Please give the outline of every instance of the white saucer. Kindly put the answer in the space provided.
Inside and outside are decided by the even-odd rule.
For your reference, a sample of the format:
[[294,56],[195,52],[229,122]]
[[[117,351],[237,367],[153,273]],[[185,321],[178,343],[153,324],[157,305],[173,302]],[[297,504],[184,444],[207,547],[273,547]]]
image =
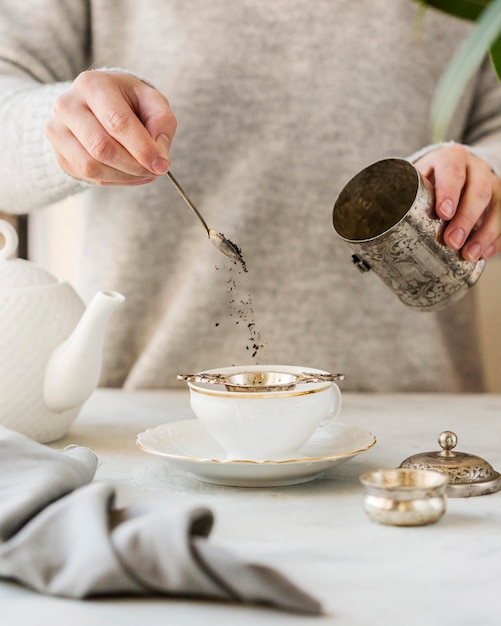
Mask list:
[[138,434],[136,443],[140,449],[148,453],[160,456],[173,465],[185,471],[199,481],[228,486],[251,487],[262,487],[292,485],[307,482],[316,478],[323,472],[345,462],[372,447],[376,442],[375,436],[365,429],[332,421],[321,425],[299,452],[296,458],[274,461],[230,460],[223,449],[212,437],[198,419],[193,419],[167,423]]

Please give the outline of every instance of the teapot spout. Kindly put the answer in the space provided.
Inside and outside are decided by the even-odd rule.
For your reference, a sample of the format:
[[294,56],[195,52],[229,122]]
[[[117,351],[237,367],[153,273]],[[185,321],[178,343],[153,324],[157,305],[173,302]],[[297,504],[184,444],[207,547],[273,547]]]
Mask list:
[[121,294],[113,291],[100,291],[93,298],[70,337],[61,344],[57,346],[50,356],[45,370],[44,387],[44,397],[47,407],[54,412],[61,412],[79,406],[88,399],[98,385],[101,372],[102,352],[106,327],[109,318],[114,311],[126,298]]

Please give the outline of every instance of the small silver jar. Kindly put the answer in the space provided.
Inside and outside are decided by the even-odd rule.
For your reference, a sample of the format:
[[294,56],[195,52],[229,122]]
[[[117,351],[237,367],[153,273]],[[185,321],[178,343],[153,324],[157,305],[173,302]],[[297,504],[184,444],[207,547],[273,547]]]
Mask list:
[[363,509],[372,520],[382,524],[398,526],[417,526],[429,524],[436,522],[444,515],[446,508],[446,501],[445,490],[447,482],[447,477],[434,471],[398,468],[394,469],[383,469],[362,474],[360,480],[365,489],[363,500]]

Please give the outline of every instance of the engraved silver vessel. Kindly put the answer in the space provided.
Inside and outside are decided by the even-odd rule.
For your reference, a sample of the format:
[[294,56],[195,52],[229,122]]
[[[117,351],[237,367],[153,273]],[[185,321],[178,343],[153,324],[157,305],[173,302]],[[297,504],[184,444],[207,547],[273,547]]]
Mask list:
[[403,303],[421,311],[439,310],[462,298],[480,276],[485,264],[484,260],[472,262],[463,259],[460,252],[448,248],[443,241],[442,234],[446,223],[436,215],[434,190],[432,184],[420,174],[416,168],[406,160],[393,158],[379,161],[367,167],[352,178],[340,193],[333,210],[333,223],[335,231],[353,250],[353,261],[362,272],[373,270],[395,293]]

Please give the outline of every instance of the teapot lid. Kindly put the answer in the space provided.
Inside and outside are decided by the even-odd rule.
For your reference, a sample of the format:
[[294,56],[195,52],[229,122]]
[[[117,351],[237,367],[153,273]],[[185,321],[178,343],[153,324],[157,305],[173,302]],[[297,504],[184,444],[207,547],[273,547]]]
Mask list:
[[32,262],[22,259],[10,258],[16,251],[18,247],[18,236],[15,229],[10,223],[5,220],[0,220],[0,288],[31,287],[50,284],[57,282],[57,279],[49,273]]
[[438,451],[419,453],[407,458],[401,463],[400,467],[405,468],[433,470],[446,475],[449,481],[445,493],[450,497],[465,497],[490,494],[499,491],[501,487],[501,476],[487,461],[480,457],[469,453],[459,452],[453,450],[457,444],[457,435],[451,431],[445,431],[440,434],[438,442],[442,449]]

